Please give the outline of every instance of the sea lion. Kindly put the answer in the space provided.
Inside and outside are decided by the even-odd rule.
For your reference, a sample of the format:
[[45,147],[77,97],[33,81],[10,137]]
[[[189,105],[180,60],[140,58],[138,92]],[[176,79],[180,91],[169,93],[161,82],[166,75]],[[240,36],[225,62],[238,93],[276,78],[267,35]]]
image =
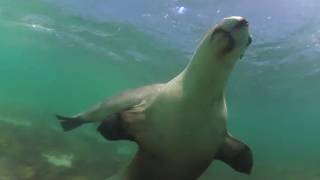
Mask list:
[[250,174],[253,164],[252,152],[248,146],[230,135],[227,129],[227,110],[224,90],[230,74],[237,60],[241,58],[251,42],[248,21],[242,17],[233,16],[226,18],[206,33],[195,52],[190,62],[182,72],[166,83],[152,85],[126,91],[97,105],[90,110],[71,117],[57,116],[64,130],[68,131],[86,123],[99,122],[100,124],[97,130],[106,138],[110,140],[128,140],[135,141],[138,145],[138,151],[130,164],[111,179],[116,180],[195,180],[203,173],[213,160],[220,160],[226,163],[235,170],[246,174]]

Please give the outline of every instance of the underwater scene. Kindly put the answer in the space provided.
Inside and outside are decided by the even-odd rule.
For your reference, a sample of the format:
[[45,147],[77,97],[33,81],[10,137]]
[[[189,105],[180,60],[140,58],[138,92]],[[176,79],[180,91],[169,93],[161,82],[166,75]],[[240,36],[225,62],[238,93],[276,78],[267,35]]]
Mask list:
[[193,0],[163,0],[159,1],[137,0],[133,1],[103,0],[0,0],[0,180],[103,180],[113,175],[128,164],[137,150],[137,145],[130,141],[107,141],[97,131],[97,124],[86,125],[69,132],[64,132],[55,116],[57,114],[69,116],[82,112],[105,99],[122,91],[150,84],[166,82],[173,78],[185,68],[205,33],[222,19],[231,16],[243,16],[248,20],[252,41],[242,59],[238,61],[227,83],[226,94],[228,109],[228,131],[251,147],[254,159],[254,166],[250,176],[235,171],[222,161],[214,161],[199,179],[206,180],[320,180],[320,20],[318,0]]

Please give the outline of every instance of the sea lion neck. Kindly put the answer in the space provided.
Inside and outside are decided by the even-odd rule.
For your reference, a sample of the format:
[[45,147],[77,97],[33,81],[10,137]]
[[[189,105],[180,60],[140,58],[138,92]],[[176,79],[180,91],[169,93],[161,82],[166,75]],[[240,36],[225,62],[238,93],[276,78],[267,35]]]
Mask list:
[[200,101],[205,103],[208,100],[212,101],[213,100],[219,98],[223,96],[226,84],[230,74],[233,68],[233,65],[227,65],[217,59],[212,58],[212,57],[201,54],[197,54],[197,51],[196,53],[186,68],[173,80],[179,83],[183,90],[184,94],[188,97],[194,97]]

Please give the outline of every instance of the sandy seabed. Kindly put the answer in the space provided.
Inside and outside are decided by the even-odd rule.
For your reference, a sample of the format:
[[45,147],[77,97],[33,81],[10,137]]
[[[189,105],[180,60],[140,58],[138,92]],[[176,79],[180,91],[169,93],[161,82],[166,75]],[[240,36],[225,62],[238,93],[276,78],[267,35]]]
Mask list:
[[0,122],[0,180],[88,180],[101,180],[112,175],[124,164],[125,160],[119,153],[117,149],[114,145],[110,145],[106,142],[101,141],[97,138],[88,136],[80,133],[66,133],[50,128],[29,126],[19,126],[4,122]]
[[[71,133],[64,133],[61,129],[56,129],[43,125],[34,126],[16,125],[6,122],[0,122],[0,180],[96,180],[103,180],[115,173],[129,160],[134,152],[134,150],[128,153],[125,148],[119,148],[116,143],[106,141],[98,136],[91,136],[80,132],[75,131]],[[316,163],[313,165],[303,166],[303,163],[298,165],[291,164],[283,165],[258,164],[255,168],[251,176],[243,175],[235,172],[225,165],[220,163],[213,163],[199,180],[207,180],[215,179],[224,180],[320,180],[320,169]]]

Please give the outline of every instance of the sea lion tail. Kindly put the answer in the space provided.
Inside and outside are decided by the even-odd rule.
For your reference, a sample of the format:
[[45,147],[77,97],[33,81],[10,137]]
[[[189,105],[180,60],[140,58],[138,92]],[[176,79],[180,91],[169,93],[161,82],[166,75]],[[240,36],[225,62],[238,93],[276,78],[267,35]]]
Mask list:
[[58,115],[56,115],[56,118],[59,120],[62,127],[64,131],[69,131],[74,129],[80,126],[85,123],[83,120],[77,117],[66,117]]

